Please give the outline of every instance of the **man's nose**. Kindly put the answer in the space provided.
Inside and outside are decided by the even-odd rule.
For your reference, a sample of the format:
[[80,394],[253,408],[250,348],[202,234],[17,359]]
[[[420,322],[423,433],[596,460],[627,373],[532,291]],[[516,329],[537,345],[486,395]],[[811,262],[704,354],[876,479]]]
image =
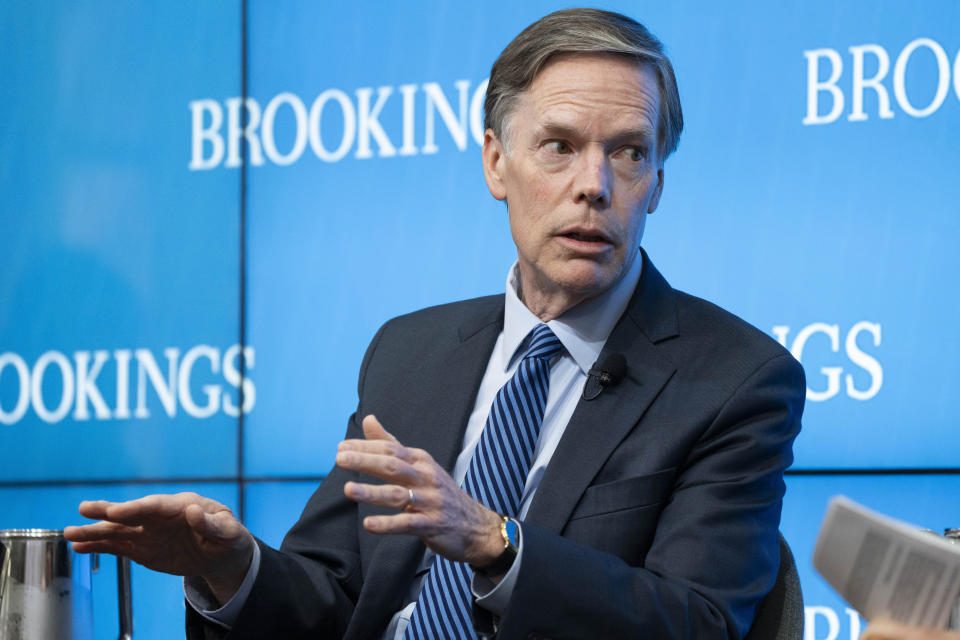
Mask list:
[[609,205],[610,199],[610,186],[611,180],[609,163],[605,152],[601,149],[591,149],[587,148],[581,153],[580,162],[577,171],[574,193],[577,202],[584,201],[596,207],[605,207]]

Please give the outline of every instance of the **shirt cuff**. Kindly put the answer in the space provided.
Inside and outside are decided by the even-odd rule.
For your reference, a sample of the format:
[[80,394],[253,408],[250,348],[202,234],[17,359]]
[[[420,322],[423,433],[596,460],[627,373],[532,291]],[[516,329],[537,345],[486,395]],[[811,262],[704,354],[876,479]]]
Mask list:
[[205,619],[227,629],[231,629],[238,617],[251,591],[259,570],[261,555],[259,544],[255,544],[251,564],[245,577],[237,591],[229,601],[219,608],[214,608],[217,604],[204,580],[199,577],[185,577],[183,583],[185,599],[192,608]]
[[471,585],[471,591],[476,600],[476,604],[482,607],[497,616],[502,617],[508,608],[511,597],[515,587],[524,549],[524,537],[522,533],[522,525],[518,524],[520,531],[520,541],[516,557],[510,568],[499,583],[478,574],[474,573]]

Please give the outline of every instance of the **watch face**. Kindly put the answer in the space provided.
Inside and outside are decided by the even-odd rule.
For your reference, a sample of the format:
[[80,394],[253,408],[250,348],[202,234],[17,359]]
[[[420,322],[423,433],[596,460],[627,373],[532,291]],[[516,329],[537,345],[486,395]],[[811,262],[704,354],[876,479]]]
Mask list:
[[515,547],[519,547],[519,527],[516,521],[509,519],[504,523],[504,529],[509,540],[511,546]]

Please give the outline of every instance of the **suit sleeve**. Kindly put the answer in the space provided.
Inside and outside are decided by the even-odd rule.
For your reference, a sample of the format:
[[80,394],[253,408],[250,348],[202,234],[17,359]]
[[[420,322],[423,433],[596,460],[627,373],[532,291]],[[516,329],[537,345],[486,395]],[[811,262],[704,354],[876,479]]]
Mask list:
[[523,524],[524,557],[510,605],[497,626],[499,639],[541,638],[688,638],[697,640],[742,638],[748,631],[758,603],[774,584],[779,562],[777,533],[784,487],[783,472],[792,462],[792,443],[799,430],[805,389],[802,367],[786,353],[764,362],[735,389],[697,440],[678,475],[671,496],[660,513],[654,538],[641,566],[631,566],[618,557],[591,548],[529,524]]
[[[355,475],[335,466],[308,502],[298,521],[286,535],[280,549],[276,550],[258,540],[261,552],[260,569],[251,592],[232,629],[228,632],[210,623],[187,605],[187,637],[191,640],[211,639],[250,640],[272,637],[289,639],[327,637],[342,637],[350,621],[362,582],[357,532],[358,520],[356,504],[344,497],[343,485]],[[382,327],[368,348],[361,367],[358,386],[361,398],[367,367],[383,333]],[[359,409],[348,421],[346,438],[362,438]]]

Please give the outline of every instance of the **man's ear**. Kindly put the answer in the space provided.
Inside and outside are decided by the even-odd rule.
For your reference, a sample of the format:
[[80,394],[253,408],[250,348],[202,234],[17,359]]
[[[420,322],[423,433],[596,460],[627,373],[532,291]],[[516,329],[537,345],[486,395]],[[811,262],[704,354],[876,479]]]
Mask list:
[[484,136],[484,141],[482,151],[482,163],[486,183],[491,194],[495,199],[503,201],[507,196],[506,187],[503,179],[504,165],[506,157],[505,151],[500,141],[491,129],[486,129]]
[[657,171],[657,183],[652,194],[648,207],[647,214],[651,214],[657,209],[662,192],[664,180],[664,172],[662,164]]

